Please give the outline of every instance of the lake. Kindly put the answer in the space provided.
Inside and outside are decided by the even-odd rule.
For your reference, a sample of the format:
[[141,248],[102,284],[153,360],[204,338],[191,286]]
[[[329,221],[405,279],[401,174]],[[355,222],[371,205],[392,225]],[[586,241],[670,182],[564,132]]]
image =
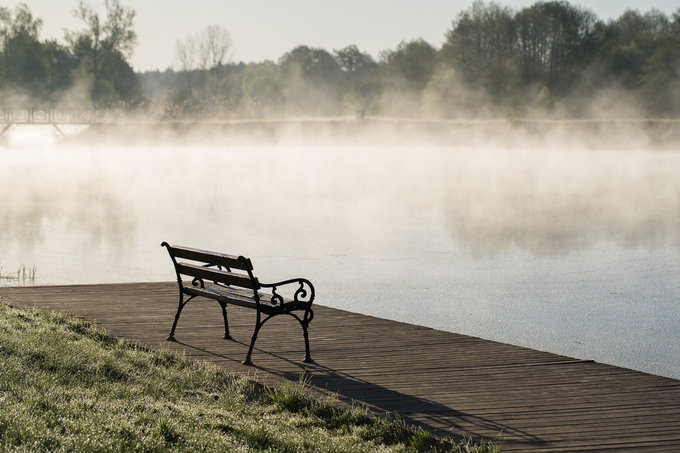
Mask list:
[[[17,129],[0,151],[0,264],[3,275],[15,275],[18,266],[36,267],[36,285],[174,280],[175,274],[161,241],[251,256],[261,281],[303,276],[314,282],[319,304],[635,369],[680,380],[680,153],[674,151],[565,149],[397,144],[327,144],[316,146],[290,141],[280,144],[220,144],[92,145],[56,143],[51,130]],[[0,284],[17,284],[6,277]]]

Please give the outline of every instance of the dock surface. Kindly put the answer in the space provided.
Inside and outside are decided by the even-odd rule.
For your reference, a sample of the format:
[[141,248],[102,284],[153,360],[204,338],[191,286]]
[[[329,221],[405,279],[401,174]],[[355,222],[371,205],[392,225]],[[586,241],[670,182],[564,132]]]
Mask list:
[[191,301],[184,310],[175,334],[177,342],[165,342],[177,307],[177,286],[175,282],[70,286],[0,287],[0,301],[23,307],[39,306],[70,313],[95,321],[110,334],[153,348],[163,347],[185,352],[190,358],[209,361],[234,372],[253,374],[266,384],[285,379],[297,381],[303,371],[320,391],[335,393],[343,402],[360,401],[378,413],[397,413],[404,419],[434,433],[495,441],[503,451],[557,452],[572,451],[680,451],[680,381],[598,363],[349,312],[317,305],[309,331],[313,365],[303,364],[304,346],[300,324],[285,315],[272,320],[261,330],[253,357],[254,367],[242,366],[254,325],[255,311],[229,305],[230,330],[234,340],[222,340],[223,326],[220,306],[214,301]]

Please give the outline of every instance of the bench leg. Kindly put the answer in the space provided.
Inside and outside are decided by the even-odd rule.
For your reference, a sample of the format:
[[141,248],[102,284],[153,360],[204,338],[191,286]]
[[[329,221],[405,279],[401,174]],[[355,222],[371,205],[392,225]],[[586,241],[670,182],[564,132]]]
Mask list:
[[[302,320],[297,315],[290,314],[299,322],[303,329],[303,333],[305,344],[305,356],[303,360],[304,363],[312,364],[315,363],[311,357],[310,352],[308,329],[308,326],[314,315],[312,309],[305,312],[305,316]],[[252,365],[251,357],[259,331],[266,321],[267,321],[276,315],[271,315],[267,317],[262,322],[258,311],[256,326],[254,331],[246,358],[242,363],[245,365]]]
[[226,306],[227,306],[226,302],[220,302],[221,307],[223,316],[225,329],[225,333],[223,339],[233,339],[230,335],[228,324],[227,311]]
[[312,364],[314,362],[310,355],[309,337],[308,334],[308,322],[301,322],[303,330],[303,334],[305,343],[305,357],[303,360],[304,363]]
[[182,310],[186,304],[190,299],[186,301],[187,302],[183,301],[183,294],[181,293],[180,292],[178,309],[177,311],[174,320],[170,333],[166,339],[168,341],[175,341],[174,334],[180,315]]
[[170,334],[165,340],[171,341],[175,341],[175,328],[177,328],[177,321],[179,321],[179,316],[182,312],[182,310],[187,303],[196,296],[192,296],[186,300],[184,300],[184,294],[180,289],[179,296],[179,304],[177,307],[177,312],[175,315],[175,320],[172,324],[172,329],[170,329]]
[[303,329],[303,333],[305,344],[305,356],[303,360],[303,363],[311,364],[315,363],[310,354],[309,338],[308,331],[308,327],[310,323],[314,317],[314,313],[312,309],[308,308],[305,312],[303,319],[293,315],[298,321]]
[[263,323],[260,323],[259,316],[259,312],[258,314],[258,320],[254,331],[246,358],[242,363],[245,365],[252,366],[253,364],[251,360],[252,350],[253,352],[254,345],[256,341],[258,333]]

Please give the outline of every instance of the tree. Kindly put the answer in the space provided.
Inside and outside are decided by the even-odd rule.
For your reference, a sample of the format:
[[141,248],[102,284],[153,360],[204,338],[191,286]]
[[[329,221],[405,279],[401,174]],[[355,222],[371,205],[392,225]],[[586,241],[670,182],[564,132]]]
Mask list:
[[[231,37],[227,29],[218,25],[210,25],[198,33],[187,36],[176,43],[176,57],[180,64],[180,69],[184,72],[186,79],[186,88],[180,97],[185,101],[191,99],[196,95],[205,99],[219,97],[220,86],[225,78],[225,65],[229,58],[229,53],[232,46]],[[200,69],[198,83],[193,84],[193,73]]]
[[516,17],[518,33],[518,45],[521,68],[525,83],[533,83],[548,86],[551,91],[564,91],[569,82],[574,79],[574,75],[587,65],[593,56],[591,42],[598,28],[598,21],[592,12],[572,6],[565,1],[538,2],[520,11]]
[[352,74],[360,73],[378,66],[376,62],[369,54],[361,52],[356,45],[350,45],[340,50],[334,50],[335,57],[342,71]]
[[490,97],[490,100],[496,105],[504,107],[513,112],[518,111],[521,107],[524,88],[521,78],[521,74],[516,64],[510,60],[504,63],[498,63],[490,66],[487,70],[484,79],[484,87]]
[[196,38],[201,66],[204,71],[213,68],[220,68],[227,60],[232,44],[231,36],[227,29],[218,25],[208,25]]
[[475,1],[469,9],[460,13],[451,30],[447,32],[446,39],[441,51],[444,63],[451,65],[464,76],[469,83],[482,82],[485,74],[489,67],[503,65],[514,58],[517,46],[516,33],[516,24],[514,20],[514,12],[508,7],[503,7],[496,3],[487,4],[481,1]]
[[280,57],[279,64],[285,74],[297,74],[310,82],[321,83],[337,77],[340,67],[332,55],[325,50],[320,48],[311,48],[307,46],[299,46]]
[[13,88],[25,94],[29,94],[38,99],[44,98],[48,91],[50,72],[49,60],[44,48],[39,40],[39,33],[43,23],[40,19],[34,18],[28,6],[22,3],[17,6],[13,12],[5,7],[0,8],[0,48],[2,65],[0,65],[0,86],[5,85]]
[[278,68],[275,63],[268,61],[261,63],[252,63],[247,66],[244,72],[242,83],[242,88],[246,103],[245,108],[248,113],[258,116],[266,116],[273,113],[280,113],[282,98],[282,92]]
[[402,41],[395,50],[386,51],[381,54],[380,71],[380,80],[382,87],[380,102],[380,110],[386,114],[400,116],[412,116],[417,112],[421,112],[424,89],[434,73],[437,59],[437,50],[421,38],[407,42]]
[[191,99],[193,95],[192,84],[192,72],[196,69],[197,55],[197,46],[194,36],[188,36],[183,39],[178,39],[176,42],[176,55],[180,65],[180,70],[186,75],[186,87],[181,98],[186,99]]
[[680,10],[674,16],[674,22],[663,29],[663,42],[658,45],[652,55],[645,61],[640,78],[640,90],[645,104],[649,112],[655,115],[677,115],[680,111]]
[[371,104],[379,92],[378,65],[376,61],[367,53],[361,52],[356,45],[351,45],[339,50],[334,50],[334,55],[342,73],[340,74],[343,94],[342,109],[346,112],[355,112],[356,110],[365,109]]
[[340,66],[334,57],[324,49],[305,46],[299,46],[284,54],[279,60],[279,66],[281,73],[282,87],[287,110],[300,114],[328,114],[337,112],[342,92],[340,83],[341,79],[341,71]]
[[80,62],[81,72],[91,77],[91,101],[96,105],[104,105],[111,104],[120,93],[116,92],[114,84],[114,75],[121,70],[120,64],[130,57],[137,42],[137,37],[134,27],[135,11],[122,5],[119,0],[104,0],[106,15],[104,19],[93,6],[85,4],[82,0],[74,10],[74,15],[85,23],[86,28],[78,32],[70,32],[67,36]]
[[77,67],[78,63],[68,48],[55,40],[51,40],[43,43],[43,47],[46,54],[47,61],[50,68],[50,74],[49,89],[53,102],[58,102],[61,94],[72,86],[72,81],[71,77],[73,72]]
[[232,46],[232,41],[229,33],[226,28],[216,25],[207,26],[197,37],[196,41],[198,48],[198,57],[202,71],[203,85],[206,92],[203,96],[215,99],[223,99],[220,88],[225,77],[224,66],[228,58],[229,52]]
[[629,90],[634,90],[638,87],[646,62],[665,41],[672,31],[672,25],[667,17],[659,11],[654,9],[643,14],[638,11],[630,10],[625,11],[617,20],[608,24],[607,39],[599,53],[599,58],[606,74],[614,79],[625,88]]
[[392,79],[395,83],[401,85],[405,88],[415,91],[422,91],[433,73],[435,67],[437,56],[437,50],[421,38],[408,42],[402,41],[398,46],[396,50],[383,53],[383,64],[388,78]]

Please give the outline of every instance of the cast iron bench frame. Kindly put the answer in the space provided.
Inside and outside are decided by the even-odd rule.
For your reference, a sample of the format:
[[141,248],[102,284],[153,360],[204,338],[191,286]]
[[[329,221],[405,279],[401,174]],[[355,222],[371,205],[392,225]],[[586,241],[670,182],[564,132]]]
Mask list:
[[[175,341],[174,333],[182,310],[187,303],[198,296],[216,300],[222,308],[225,330],[224,339],[231,339],[227,315],[227,305],[232,304],[256,310],[256,324],[248,352],[243,364],[252,365],[251,356],[259,331],[268,320],[278,315],[285,314],[294,317],[302,326],[305,345],[304,363],[314,363],[310,355],[308,327],[314,316],[311,306],[315,296],[315,291],[311,282],[303,278],[296,278],[274,283],[261,283],[253,274],[253,266],[251,260],[243,256],[236,256],[199,249],[173,245],[164,242],[160,245],[166,247],[175,268],[179,290],[179,306],[167,341]],[[276,292],[278,287],[297,283],[298,287],[291,298],[285,297]],[[192,279],[190,285],[185,284],[182,275]],[[271,292],[261,292],[261,288],[269,288]],[[178,259],[190,260],[194,263],[178,261]],[[304,311],[302,318],[295,312]]]

